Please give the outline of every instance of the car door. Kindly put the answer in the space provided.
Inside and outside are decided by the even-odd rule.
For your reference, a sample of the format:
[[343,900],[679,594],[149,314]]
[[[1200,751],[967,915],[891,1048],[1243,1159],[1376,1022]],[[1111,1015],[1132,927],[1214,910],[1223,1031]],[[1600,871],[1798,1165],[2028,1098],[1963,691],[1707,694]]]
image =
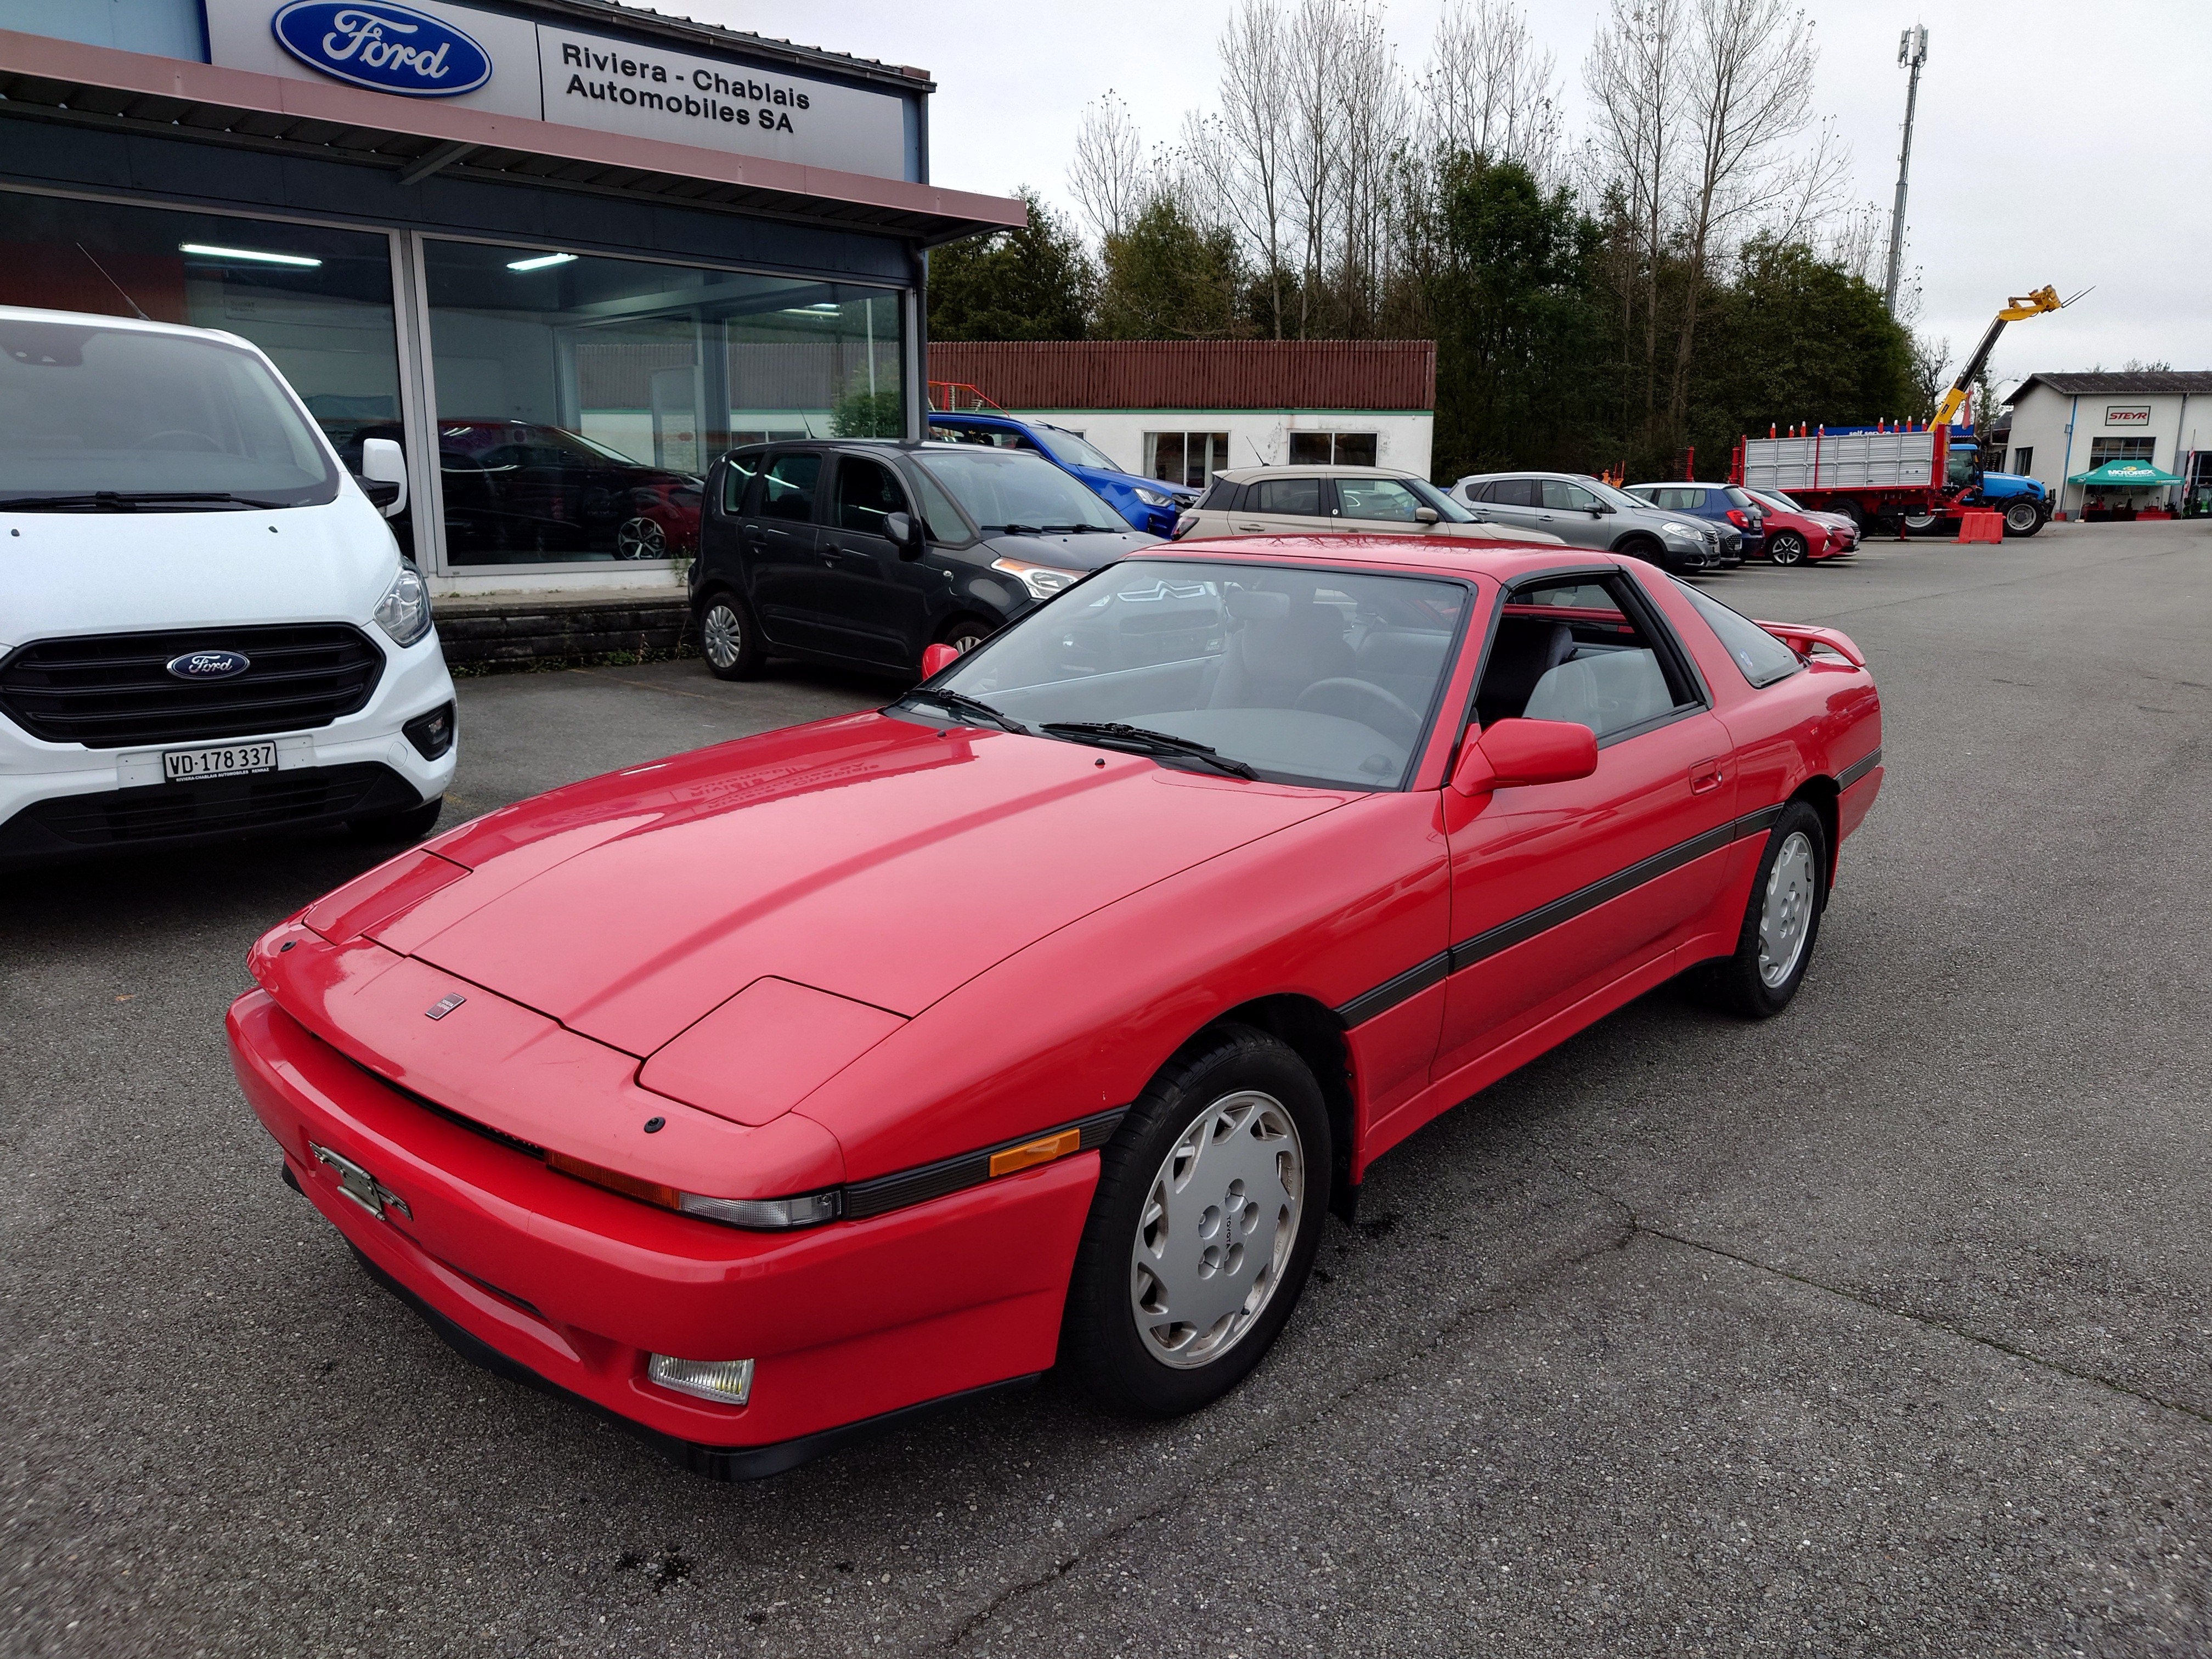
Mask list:
[[1339,528],[1331,517],[1334,504],[1333,491],[1327,479],[1315,476],[1267,477],[1246,485],[1237,509],[1230,515],[1232,534],[1310,535]]
[[815,599],[815,623],[842,653],[900,670],[916,667],[927,640],[925,579],[937,574],[908,558],[884,532],[885,520],[893,514],[912,514],[905,488],[886,465],[872,457],[842,452],[834,456],[830,510],[818,533],[823,569]]
[[1735,787],[1729,738],[1692,659],[1641,591],[1618,569],[1523,582],[1506,597],[1477,690],[1477,719],[1484,726],[1512,717],[1579,720],[1598,734],[1597,768],[1587,779],[1497,791],[1447,816],[1453,883],[1452,951],[1435,1079],[1474,1073],[1507,1048],[1628,975],[1659,970],[1717,901],[1733,838]]
[[1441,532],[1441,522],[1422,523],[1415,514],[1428,504],[1400,480],[1387,477],[1341,477],[1334,480],[1338,517],[1347,532],[1385,532],[1396,534],[1425,535]]
[[774,643],[829,649],[817,620],[825,584],[817,521],[824,463],[821,450],[779,451],[766,464],[750,511],[740,524],[739,538],[749,582],[748,595],[765,636]]
[[1606,521],[1607,515],[1596,511],[1601,504],[1595,494],[1571,480],[1547,477],[1538,480],[1540,501],[1538,526],[1575,546],[1609,548],[1613,532]]
[[1539,522],[1540,481],[1533,477],[1510,477],[1497,479],[1484,489],[1480,512],[1490,521],[1509,529],[1545,529]]

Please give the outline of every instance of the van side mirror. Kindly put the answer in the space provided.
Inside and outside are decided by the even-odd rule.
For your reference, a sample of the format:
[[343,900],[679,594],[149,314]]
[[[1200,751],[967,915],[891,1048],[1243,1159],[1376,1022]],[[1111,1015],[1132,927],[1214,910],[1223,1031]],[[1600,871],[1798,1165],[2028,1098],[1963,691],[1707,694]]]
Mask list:
[[1567,781],[1591,775],[1596,769],[1597,755],[1595,732],[1577,722],[1507,718],[1468,737],[1451,775],[1450,787],[1462,795],[1478,796],[1501,788]]
[[899,549],[902,557],[917,556],[923,548],[915,532],[915,523],[910,515],[903,512],[893,512],[885,516],[883,527],[884,534]]
[[951,644],[935,643],[927,647],[922,655],[921,665],[922,678],[926,680],[931,678],[958,660],[962,653]]
[[371,438],[363,441],[360,476],[364,491],[385,517],[391,518],[404,511],[407,503],[406,467],[404,453],[398,442],[389,439]]

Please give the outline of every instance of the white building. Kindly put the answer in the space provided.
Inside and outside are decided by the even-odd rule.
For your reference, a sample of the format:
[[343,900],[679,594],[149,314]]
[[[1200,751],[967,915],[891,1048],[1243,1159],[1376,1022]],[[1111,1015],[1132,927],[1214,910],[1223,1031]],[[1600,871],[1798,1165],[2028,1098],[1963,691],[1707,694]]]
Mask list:
[[2085,491],[2066,483],[2117,459],[2145,462],[2185,480],[2184,499],[2201,499],[2201,492],[2212,493],[2212,372],[2124,371],[2031,374],[2007,398],[2013,412],[2007,452],[1987,459],[1991,469],[2035,477],[2051,490],[2063,518],[2079,517]]
[[1224,467],[1288,464],[1382,465],[1428,476],[1431,462],[1435,375],[1434,342],[1135,341],[1130,342],[931,343],[929,356],[932,399],[938,408],[990,406],[1076,431],[1129,472],[1200,487]]

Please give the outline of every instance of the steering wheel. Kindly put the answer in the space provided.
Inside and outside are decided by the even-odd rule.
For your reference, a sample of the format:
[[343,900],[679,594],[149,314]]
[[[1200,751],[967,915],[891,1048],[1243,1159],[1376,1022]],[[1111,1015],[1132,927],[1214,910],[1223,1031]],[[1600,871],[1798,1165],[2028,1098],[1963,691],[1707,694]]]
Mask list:
[[[159,431],[140,441],[143,447],[160,447],[202,453],[222,453],[222,445],[204,433],[184,428],[169,428]],[[165,443],[164,440],[178,440],[182,441]]]
[[[1382,726],[1353,714],[1343,715],[1387,736],[1399,735],[1408,743],[1418,734],[1423,719],[1420,713],[1387,689],[1355,678],[1335,677],[1319,680],[1308,686],[1294,702],[1293,708],[1306,712],[1335,712],[1316,705],[1338,700],[1349,693],[1352,701],[1365,699],[1370,707],[1380,705],[1389,725]],[[1393,734],[1392,726],[1402,727],[1401,732]]]

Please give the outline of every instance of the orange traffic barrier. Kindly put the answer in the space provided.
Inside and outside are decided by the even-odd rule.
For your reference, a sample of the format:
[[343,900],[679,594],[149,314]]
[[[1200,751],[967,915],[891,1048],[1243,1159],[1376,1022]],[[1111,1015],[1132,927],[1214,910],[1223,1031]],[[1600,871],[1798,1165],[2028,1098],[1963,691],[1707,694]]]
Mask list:
[[1963,513],[1959,540],[1963,543],[2001,543],[2003,538],[2003,520],[2000,514],[1995,511],[1977,510]]

